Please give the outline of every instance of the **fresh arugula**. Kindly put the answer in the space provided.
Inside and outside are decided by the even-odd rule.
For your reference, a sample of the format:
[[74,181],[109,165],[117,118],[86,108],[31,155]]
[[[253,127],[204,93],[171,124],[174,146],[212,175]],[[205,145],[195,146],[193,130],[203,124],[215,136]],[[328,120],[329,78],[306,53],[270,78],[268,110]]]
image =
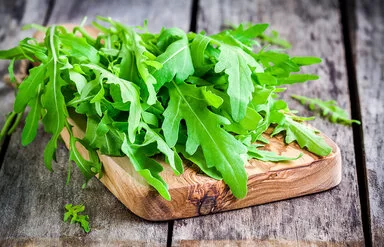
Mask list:
[[333,123],[340,123],[346,125],[352,125],[353,123],[360,124],[360,121],[351,119],[348,117],[348,113],[343,109],[337,106],[337,102],[333,100],[324,101],[316,98],[311,98],[303,96],[295,95],[291,95],[291,97],[297,100],[302,104],[304,105],[308,105],[309,109],[313,111],[318,107],[322,112],[322,116],[327,117]]
[[89,216],[87,215],[80,215],[79,213],[83,212],[85,210],[85,206],[83,205],[78,205],[66,204],[65,207],[66,212],[64,214],[64,222],[67,222],[69,218],[71,218],[70,223],[71,224],[75,223],[79,223],[80,225],[86,233],[90,232],[89,220]]
[[[31,38],[22,40],[17,47],[0,52],[0,59],[11,59],[9,69],[12,76],[14,60],[25,59],[39,63],[19,87],[13,110],[0,133],[1,137],[11,133],[17,126],[26,108],[30,108],[22,134],[22,145],[30,144],[36,136],[39,121],[43,123],[45,131],[52,135],[44,151],[44,163],[51,170],[60,133],[65,127],[70,135],[70,160],[75,162],[87,181],[97,174],[101,176],[102,166],[97,153],[113,156],[127,156],[137,172],[167,200],[171,199],[167,184],[161,177],[163,166],[152,156],[161,157],[170,165],[176,176],[183,173],[182,157],[194,163],[202,172],[215,179],[223,179],[237,199],[247,195],[247,175],[244,167],[248,159],[254,158],[262,161],[281,162],[296,159],[300,157],[285,157],[261,149],[262,143],[268,142],[264,135],[268,128],[274,129],[272,135],[284,132],[286,143],[297,142],[302,147],[319,156],[327,156],[332,150],[319,134],[302,123],[306,119],[294,115],[285,102],[279,99],[279,93],[285,90],[281,86],[318,79],[317,75],[299,74],[301,67],[322,62],[318,57],[291,57],[281,50],[276,50],[259,44],[272,44],[288,47],[288,43],[280,38],[277,33],[265,34],[268,24],[244,24],[212,35],[187,33],[177,28],[163,28],[160,33],[149,33],[145,27],[136,29],[108,18],[100,17],[92,24],[101,31],[97,37],[91,37],[83,27],[76,27],[72,33],[61,26],[52,26],[45,29],[46,37],[42,43]],[[73,135],[69,118],[79,117],[86,121],[85,136],[81,140]],[[70,205],[66,218],[75,215],[72,219],[86,225],[87,219],[76,214],[84,208]],[[84,159],[76,149],[80,145],[88,150],[89,159]],[[331,109],[331,104],[316,104],[326,109]],[[341,120],[344,115],[338,114],[336,118]]]

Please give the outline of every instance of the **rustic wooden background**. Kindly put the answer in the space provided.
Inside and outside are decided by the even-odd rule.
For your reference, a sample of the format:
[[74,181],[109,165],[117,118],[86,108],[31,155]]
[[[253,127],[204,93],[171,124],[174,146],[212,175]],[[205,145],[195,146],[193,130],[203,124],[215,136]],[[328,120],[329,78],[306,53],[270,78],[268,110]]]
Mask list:
[[[21,127],[3,142],[0,148],[0,246],[28,245],[61,246],[115,246],[268,246],[272,245],[299,246],[384,246],[384,94],[380,87],[384,82],[384,3],[380,0],[330,0],[318,1],[296,0],[243,0],[239,1],[201,0],[130,0],[126,1],[76,0],[0,0],[0,49],[6,49],[16,45],[21,38],[31,35],[31,31],[21,31],[22,26],[29,23],[46,24],[72,22],[79,23],[85,14],[90,20],[97,15],[110,16],[130,25],[142,24],[144,19],[148,19],[150,31],[159,31],[162,26],[177,26],[187,31],[206,30],[209,34],[219,31],[232,23],[237,24],[244,21],[271,23],[271,28],[276,30],[293,44],[292,55],[315,55],[323,58],[323,63],[308,70],[319,74],[322,79],[305,84],[293,86],[284,96],[291,106],[299,110],[305,115],[311,115],[305,108],[289,98],[289,94],[299,91],[303,95],[335,100],[355,118],[363,121],[361,126],[348,127],[332,124],[318,117],[312,124],[337,142],[341,148],[343,160],[343,180],[339,186],[324,193],[228,212],[182,220],[163,222],[148,222],[137,217],[128,210],[96,179],[92,179],[87,189],[81,189],[83,178],[76,169],[69,185],[64,185],[67,173],[68,153],[63,144],[59,145],[54,173],[50,173],[43,165],[42,151],[49,137],[40,127],[38,140],[28,147],[21,146]],[[84,203],[91,220],[91,232],[87,235],[77,226],[62,222],[65,203]],[[4,124],[5,114],[13,108],[14,89],[0,82],[0,126]],[[0,79],[7,73],[7,61],[0,61]]]

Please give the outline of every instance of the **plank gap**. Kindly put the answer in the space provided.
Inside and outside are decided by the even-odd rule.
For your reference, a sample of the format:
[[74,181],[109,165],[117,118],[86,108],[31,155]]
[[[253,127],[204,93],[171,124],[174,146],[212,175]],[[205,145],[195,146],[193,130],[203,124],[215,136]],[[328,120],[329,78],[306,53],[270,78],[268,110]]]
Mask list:
[[1,146],[0,155],[0,168],[1,170],[5,157],[10,141],[11,135],[6,135],[3,142]]
[[191,15],[191,19],[189,31],[196,32],[197,32],[197,18],[198,12],[199,0],[193,0],[192,2]]
[[46,26],[48,24],[52,14],[56,1],[54,0],[47,0],[48,4],[46,13],[44,17],[43,24],[43,26]]
[[[189,31],[193,32],[197,32],[197,20],[199,4],[199,0],[192,0],[191,11],[191,19],[190,24]],[[167,247],[168,247],[172,246],[173,235],[174,223],[176,221],[172,220],[170,221],[168,221],[168,226],[167,243]]]
[[172,246],[173,230],[174,224],[174,220],[170,220],[169,222],[168,220],[168,227],[167,242],[167,247],[171,247]]
[[[340,0],[340,9],[343,39],[345,54],[348,84],[351,106],[351,118],[358,120],[362,123],[361,107],[358,89],[355,59],[353,49],[355,44],[352,37],[353,31],[351,28],[354,28],[356,24],[355,19],[356,18],[355,11],[356,7],[355,0]],[[361,213],[365,243],[366,246],[372,246],[371,221],[369,197],[367,172],[364,145],[364,139],[362,125],[352,124],[356,168],[361,208]]]

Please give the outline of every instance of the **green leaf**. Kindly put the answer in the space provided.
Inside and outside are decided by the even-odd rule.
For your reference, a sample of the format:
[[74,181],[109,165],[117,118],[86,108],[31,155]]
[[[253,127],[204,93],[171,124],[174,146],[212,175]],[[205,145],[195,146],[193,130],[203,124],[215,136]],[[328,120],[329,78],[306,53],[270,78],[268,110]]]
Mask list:
[[291,74],[286,78],[278,79],[280,85],[281,84],[287,84],[302,83],[311,80],[315,80],[319,79],[319,77],[318,75],[310,74]]
[[123,103],[127,102],[131,102],[130,109],[130,113],[128,119],[128,135],[131,142],[134,142],[136,135],[137,130],[140,122],[142,109],[140,103],[139,89],[136,85],[129,81],[120,78],[108,71],[101,67],[97,65],[91,64],[84,64],[83,66],[91,69],[100,73],[100,80],[106,79],[105,83],[110,84],[117,84],[120,88],[122,101]]
[[234,30],[229,32],[235,37],[233,38],[235,38],[246,45],[251,46],[258,43],[255,40],[256,37],[258,37],[263,34],[264,31],[268,28],[269,24],[262,23],[262,24],[249,25],[245,30],[244,25],[245,24],[241,24]]
[[[131,36],[132,44],[132,52],[134,52],[137,69],[140,75],[144,81],[148,92],[148,96],[147,103],[151,105],[155,104],[156,100],[157,100],[156,93],[154,86],[157,82],[155,78],[149,71],[149,67],[157,66],[153,60],[152,60],[155,56],[148,51],[142,44],[143,42],[140,36],[133,31],[128,29]],[[157,68],[160,69],[163,64],[159,63],[160,67]]]
[[59,52],[59,41],[55,33],[55,26],[53,26],[48,29],[49,34],[46,38],[45,41],[49,49],[49,57],[51,57],[51,61],[47,65],[47,69],[49,72],[49,80],[46,86],[46,90],[42,97],[42,105],[45,110],[46,108],[46,113],[43,119],[44,127],[45,131],[52,134],[52,138],[48,143],[44,151],[44,162],[48,169],[52,170],[52,166],[51,163],[57,147],[57,140],[64,126],[65,120],[68,115],[63,95],[60,88],[65,84],[59,73],[59,65],[57,56]]
[[83,89],[86,85],[87,83],[87,79],[80,73],[73,70],[70,70],[69,72],[69,76],[72,82],[73,81],[75,83],[77,91],[78,92],[81,94]]
[[243,198],[247,192],[247,177],[244,166],[245,164],[244,156],[246,152],[246,148],[230,134],[223,129],[221,125],[230,123],[227,119],[208,110],[208,105],[202,93],[202,89],[192,85],[171,83],[169,87],[170,100],[168,106],[164,112],[164,121],[162,127],[167,144],[172,147],[176,144],[178,137],[180,122],[183,118],[186,121],[188,136],[186,144],[186,152],[191,155],[195,153],[200,145],[203,152],[208,167],[215,167],[221,173],[226,184],[228,184],[236,198]]
[[322,61],[321,59],[317,57],[306,56],[304,57],[292,57],[291,60],[295,63],[300,66],[306,66],[321,63]]
[[[33,99],[37,97],[38,89],[39,85],[44,83],[45,74],[46,72],[46,68],[45,64],[42,64],[37,67],[33,68],[29,71],[29,76],[20,84],[18,93],[17,93],[14,105],[14,111],[18,113],[23,112],[28,103]],[[49,67],[52,68],[52,66]]]
[[35,138],[37,133],[38,128],[38,124],[41,116],[41,106],[40,99],[39,95],[42,87],[40,83],[39,87],[37,97],[30,101],[29,106],[30,106],[30,110],[26,119],[25,125],[23,130],[22,133],[22,145],[26,146],[27,145],[31,143]]
[[99,163],[94,163],[83,158],[83,157],[78,150],[76,146],[77,141],[79,140],[77,139],[71,135],[70,136],[70,160],[74,161],[79,168],[81,172],[84,176],[86,180],[86,182],[89,180],[98,173],[99,173],[101,168],[101,164]]
[[194,38],[192,43],[191,44],[191,56],[195,70],[195,76],[199,76],[203,75],[211,69],[213,68],[214,64],[208,62],[208,60],[206,54],[206,50],[208,46],[211,41],[211,39],[205,35],[197,34]]
[[99,120],[99,121],[94,118],[96,117],[88,117],[87,121],[86,132],[83,140],[91,147],[95,149],[99,149],[101,154],[104,154],[112,156],[121,156],[120,148],[122,144],[122,140],[115,128],[113,127],[113,123],[111,119],[106,115],[104,115],[103,119]]
[[282,162],[287,161],[296,160],[302,157],[303,154],[301,153],[296,157],[291,157],[281,156],[277,154],[274,152],[263,150],[258,149],[256,146],[251,144],[247,146],[248,150],[248,157],[250,158],[254,158],[258,160],[269,162]]
[[184,170],[182,163],[182,161],[177,152],[169,147],[162,136],[157,132],[144,123],[141,123],[141,127],[146,130],[146,133],[144,142],[147,143],[151,143],[155,142],[157,145],[157,149],[166,156],[168,162],[175,173],[176,175],[180,175]]
[[323,101],[319,99],[306,97],[297,95],[291,95],[291,97],[299,101],[302,105],[308,104],[310,110],[314,111],[316,106],[322,111],[322,115],[324,116],[328,116],[329,120],[334,123],[339,123],[347,125],[351,125],[352,123],[361,124],[359,120],[353,120],[349,119],[348,114],[346,111],[339,107],[337,105],[336,101],[332,100],[327,101]]
[[253,83],[251,77],[252,72],[250,67],[256,68],[258,65],[256,61],[250,56],[239,48],[235,48],[224,44],[219,47],[220,50],[219,61],[215,66],[215,72],[218,73],[224,71],[228,76],[228,86],[227,93],[230,97],[231,109],[231,115],[233,119],[237,122],[243,119],[246,113],[247,105],[251,101],[252,97],[252,93],[254,89]]
[[63,52],[69,56],[74,57],[76,57],[77,60],[81,62],[86,62],[88,61],[94,64],[98,64],[100,58],[99,57],[98,52],[92,45],[88,44],[85,38],[77,36],[71,33],[60,33],[58,36],[62,45],[61,50]]
[[174,79],[177,83],[181,83],[185,81],[188,77],[194,73],[194,69],[190,52],[188,40],[186,34],[182,30],[176,28],[166,29],[161,32],[159,39],[159,45],[166,46],[166,50],[155,59],[162,65],[162,68],[153,72],[153,76],[157,79],[157,83],[155,87],[157,91],[166,83]]
[[332,152],[332,148],[328,145],[322,137],[316,134],[314,130],[300,123],[295,121],[289,116],[279,116],[280,120],[275,119],[275,122],[279,125],[275,129],[271,136],[275,135],[281,131],[285,130],[286,132],[285,142],[288,144],[294,141],[297,141],[301,148],[307,147],[309,151],[320,156],[327,156]]
[[218,170],[214,167],[209,167],[206,162],[204,155],[200,147],[199,147],[193,155],[191,155],[185,151],[185,146],[183,145],[177,145],[176,148],[179,152],[181,152],[184,158],[192,162],[196,165],[208,176],[217,180],[222,180],[222,176]]
[[167,200],[171,200],[171,197],[168,191],[168,187],[164,180],[160,177],[159,173],[163,170],[163,167],[157,162],[153,159],[149,158],[153,152],[153,149],[151,149],[150,145],[144,146],[140,146],[129,143],[129,142],[124,134],[124,139],[122,144],[121,149],[125,155],[127,155],[135,169],[145,180],[159,192],[161,196]]
[[291,44],[287,40],[280,38],[279,34],[278,32],[273,30],[270,35],[266,34],[261,34],[259,37],[260,39],[266,43],[273,45],[276,45],[281,47],[287,49],[291,48]]
[[16,79],[14,73],[14,68],[15,58],[13,58],[10,63],[8,67],[8,71],[10,79],[11,82],[14,83],[16,82]]
[[80,225],[86,233],[90,232],[89,221],[89,216],[87,215],[80,215],[79,213],[83,212],[85,209],[84,205],[78,205],[66,204],[65,207],[66,212],[64,214],[64,219],[63,217],[64,222],[68,222],[67,221],[71,216],[72,218],[70,224],[77,223],[81,224]]

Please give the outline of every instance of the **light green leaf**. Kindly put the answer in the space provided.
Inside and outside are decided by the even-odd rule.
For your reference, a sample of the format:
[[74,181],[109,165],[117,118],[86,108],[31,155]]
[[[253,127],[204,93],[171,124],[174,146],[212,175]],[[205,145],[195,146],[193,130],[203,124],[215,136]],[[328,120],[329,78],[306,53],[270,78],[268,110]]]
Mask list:
[[24,128],[22,132],[22,145],[26,146],[27,145],[31,143],[35,138],[37,133],[39,120],[40,120],[41,112],[41,106],[40,99],[39,95],[42,87],[41,83],[38,90],[37,97],[30,101],[29,106],[30,106],[30,110],[26,119]]
[[251,67],[255,68],[259,66],[256,61],[250,56],[242,50],[228,45],[223,44],[218,48],[220,49],[219,62],[215,66],[215,72],[218,73],[224,71],[228,76],[228,86],[227,93],[230,97],[231,109],[231,115],[233,119],[237,122],[241,121],[245,116],[247,107],[252,98],[252,93],[254,89],[253,83],[251,77],[252,72]]
[[99,72],[100,74],[100,80],[106,79],[105,83],[110,84],[117,84],[120,88],[122,101],[123,103],[127,102],[131,102],[130,109],[130,113],[128,119],[128,135],[131,142],[134,142],[136,135],[137,130],[140,122],[142,109],[140,103],[139,89],[136,85],[129,81],[120,78],[116,76],[110,72],[101,67],[97,65],[91,64],[84,64],[83,66]]
[[19,87],[19,90],[16,96],[15,102],[14,105],[14,111],[18,113],[23,112],[26,106],[33,98],[37,97],[38,88],[40,84],[44,83],[45,74],[46,72],[46,68],[45,64],[42,64],[37,67],[33,68],[29,71],[29,75],[23,82]]
[[300,66],[306,66],[321,63],[322,61],[319,57],[305,56],[303,57],[292,57],[291,60],[295,63]]
[[201,92],[201,88],[197,88],[193,85],[181,84],[172,83],[169,87],[170,100],[164,114],[164,121],[162,127],[167,144],[172,147],[177,143],[180,122],[183,118],[186,122],[188,135],[185,151],[192,156],[200,145],[208,167],[215,167],[221,173],[226,184],[228,184],[236,198],[243,198],[247,192],[247,177],[244,166],[245,164],[244,156],[246,152],[245,146],[222,128],[221,125],[230,123],[223,117],[209,111],[207,107],[208,105]]
[[123,145],[122,143],[121,149],[125,155],[127,155],[135,169],[145,180],[159,192],[161,196],[167,200],[171,200],[171,197],[168,191],[168,187],[164,180],[160,177],[159,173],[164,169],[159,163],[152,159],[147,156],[151,156],[150,149],[148,149],[148,146],[138,146],[133,144],[128,141],[125,135],[124,136]]
[[[167,29],[162,31],[159,38],[159,42],[162,41],[161,46],[166,46],[166,50],[160,55],[155,60],[161,64],[162,64],[162,68],[153,72],[153,76],[157,79],[157,83],[155,87],[157,91],[166,83],[174,79],[177,83],[181,83],[185,81],[188,77],[194,73],[194,69],[190,52],[188,40],[186,34],[182,30],[175,28]],[[171,39],[177,39],[170,43],[169,43]]]
[[324,116],[328,116],[330,121],[334,123],[339,123],[347,125],[351,125],[353,123],[360,124],[360,121],[356,120],[352,120],[348,117],[348,113],[344,110],[341,108],[337,106],[337,102],[333,100],[325,101],[320,100],[320,99],[304,97],[304,96],[295,95],[291,95],[291,97],[299,101],[302,105],[308,104],[310,110],[314,111],[316,106],[317,107],[322,111],[322,115]]
[[141,127],[146,130],[145,140],[143,141],[146,143],[151,143],[155,142],[157,145],[157,149],[166,156],[168,162],[175,173],[177,175],[178,175],[182,174],[184,170],[181,159],[175,150],[171,149],[168,145],[164,140],[162,136],[158,133],[152,129],[146,124],[145,123],[141,123]]
[[47,110],[43,120],[45,131],[52,134],[52,138],[48,143],[44,152],[44,161],[47,168],[51,170],[52,168],[51,162],[54,156],[57,146],[57,140],[64,126],[65,120],[68,115],[64,97],[61,91],[61,88],[65,83],[60,76],[59,71],[58,57],[57,57],[59,50],[59,42],[58,38],[55,34],[56,26],[49,27],[49,36],[46,37],[45,41],[49,49],[49,56],[51,60],[46,67],[49,72],[49,80],[46,86],[45,92],[42,96],[42,107]]

